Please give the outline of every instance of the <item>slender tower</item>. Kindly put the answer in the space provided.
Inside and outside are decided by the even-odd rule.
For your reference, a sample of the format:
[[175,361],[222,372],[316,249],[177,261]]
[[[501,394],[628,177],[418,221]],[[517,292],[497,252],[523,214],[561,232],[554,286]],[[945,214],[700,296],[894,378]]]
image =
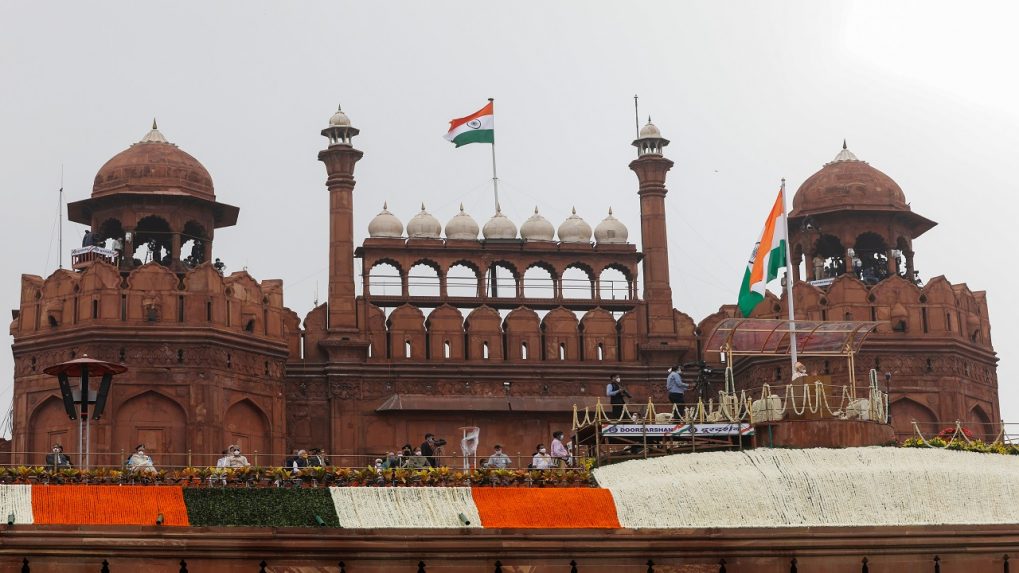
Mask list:
[[638,194],[640,198],[642,247],[643,253],[644,292],[646,329],[650,344],[648,348],[669,351],[673,350],[668,343],[676,340],[677,335],[673,311],[672,294],[669,279],[669,265],[665,199],[667,192],[665,185],[667,174],[674,163],[663,156],[662,151],[670,142],[661,135],[659,128],[649,122],[640,129],[638,138],[632,143],[638,150],[638,157],[628,165],[637,175],[639,182]]
[[330,333],[356,333],[358,329],[355,304],[355,290],[353,260],[354,245],[353,230],[353,190],[355,185],[354,172],[356,163],[363,156],[363,152],[353,147],[351,139],[359,133],[342,110],[338,110],[329,120],[329,126],[320,133],[329,139],[329,147],[319,152],[318,159],[324,163],[327,171],[326,185],[329,192],[330,218],[328,308],[328,329]]

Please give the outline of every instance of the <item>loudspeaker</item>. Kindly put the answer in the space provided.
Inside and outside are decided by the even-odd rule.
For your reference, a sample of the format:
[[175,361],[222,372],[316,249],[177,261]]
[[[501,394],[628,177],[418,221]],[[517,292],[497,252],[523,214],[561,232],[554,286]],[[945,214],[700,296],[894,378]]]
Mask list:
[[92,415],[92,420],[99,420],[104,410],[112,381],[113,373],[108,373],[103,375],[97,393],[96,401]]
[[58,381],[65,410],[71,420],[77,420],[77,414],[74,401],[69,383],[67,373],[58,374]]

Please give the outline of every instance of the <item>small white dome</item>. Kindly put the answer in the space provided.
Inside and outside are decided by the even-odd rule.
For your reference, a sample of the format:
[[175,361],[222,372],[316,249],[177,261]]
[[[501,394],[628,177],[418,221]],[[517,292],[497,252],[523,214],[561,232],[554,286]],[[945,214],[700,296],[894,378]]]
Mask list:
[[848,150],[846,141],[844,140],[842,149],[840,151],[837,155],[830,163],[847,162],[856,162],[860,161],[857,156],[849,150]]
[[566,219],[558,228],[558,234],[560,242],[565,243],[590,243],[592,232],[590,225],[577,215],[574,206],[571,216]]
[[442,231],[442,225],[436,218],[426,211],[423,203],[422,203],[420,212],[413,217],[407,224],[407,233],[409,238],[440,238]]
[[639,130],[639,138],[663,138],[660,131],[653,123],[652,124],[649,117],[648,123]]
[[329,121],[329,126],[344,127],[351,127],[351,122],[347,115],[338,106],[338,110],[332,116]]
[[516,225],[501,213],[501,208],[497,203],[497,210],[495,214],[484,226],[482,232],[485,239],[513,239],[517,238],[517,230]]
[[520,228],[520,237],[526,241],[554,241],[555,229],[549,221],[539,214],[537,205],[534,210],[534,214],[525,221]]
[[614,244],[626,244],[628,236],[628,230],[624,224],[613,216],[611,207],[609,208],[608,215],[602,222],[598,224],[594,231],[595,239],[597,243]]
[[473,240],[477,240],[479,231],[479,226],[473,218],[465,212],[461,203],[459,213],[454,216],[446,225],[445,230],[446,239]]
[[383,210],[371,220],[368,226],[369,238],[398,238],[403,236],[403,223],[389,211],[385,202]]
[[153,121],[151,130],[142,138],[139,143],[163,143],[167,145],[168,141],[158,129],[155,117]]

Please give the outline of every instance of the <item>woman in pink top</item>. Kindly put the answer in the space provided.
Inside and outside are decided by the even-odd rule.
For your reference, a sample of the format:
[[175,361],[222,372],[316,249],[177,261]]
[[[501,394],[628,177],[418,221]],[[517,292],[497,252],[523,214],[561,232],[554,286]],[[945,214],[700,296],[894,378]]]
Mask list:
[[560,431],[553,432],[553,439],[551,443],[551,456],[558,467],[566,467],[570,465],[570,454],[563,442],[564,434]]

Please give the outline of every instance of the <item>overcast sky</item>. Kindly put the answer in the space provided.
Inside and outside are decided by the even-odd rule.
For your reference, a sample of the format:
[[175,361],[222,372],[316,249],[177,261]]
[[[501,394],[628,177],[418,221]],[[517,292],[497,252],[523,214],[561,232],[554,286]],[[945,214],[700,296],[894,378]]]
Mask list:
[[[214,251],[233,271],[246,267],[256,279],[284,279],[286,304],[303,317],[311,309],[317,288],[325,299],[328,238],[325,172],[315,155],[327,142],[319,134],[339,102],[362,133],[354,142],[365,154],[356,171],[355,242],[384,202],[406,223],[422,203],[444,223],[461,203],[482,225],[492,213],[490,149],[486,144],[456,149],[441,138],[451,118],[467,115],[495,96],[502,210],[519,225],[536,205],[557,227],[573,205],[594,227],[610,206],[640,242],[636,178],[626,166],[634,156],[633,94],[671,143],[665,154],[676,163],[668,180],[669,243],[675,307],[699,320],[735,299],[745,263],[783,176],[791,191],[836,155],[845,137],[852,151],[899,182],[914,211],[940,224],[915,242],[916,265],[924,280],[939,275],[988,294],[1004,419],[1019,422],[1019,391],[1012,382],[1017,368],[1011,349],[1019,344],[1019,316],[1007,301],[1018,274],[1008,259],[1017,218],[1015,165],[1019,152],[1019,82],[1015,75],[1019,5],[1003,2],[809,2],[334,2],[3,2],[0,8],[0,181],[5,206],[0,212],[8,241],[0,283],[0,302],[17,308],[21,273],[47,276],[57,268],[56,215],[62,168],[66,202],[88,198],[95,174],[105,161],[145,135],[155,115],[165,136],[201,161],[211,173],[219,200],[241,207],[238,226],[217,231]],[[10,403],[12,358],[0,352],[0,404]],[[66,253],[82,235],[82,226],[64,223]]]

